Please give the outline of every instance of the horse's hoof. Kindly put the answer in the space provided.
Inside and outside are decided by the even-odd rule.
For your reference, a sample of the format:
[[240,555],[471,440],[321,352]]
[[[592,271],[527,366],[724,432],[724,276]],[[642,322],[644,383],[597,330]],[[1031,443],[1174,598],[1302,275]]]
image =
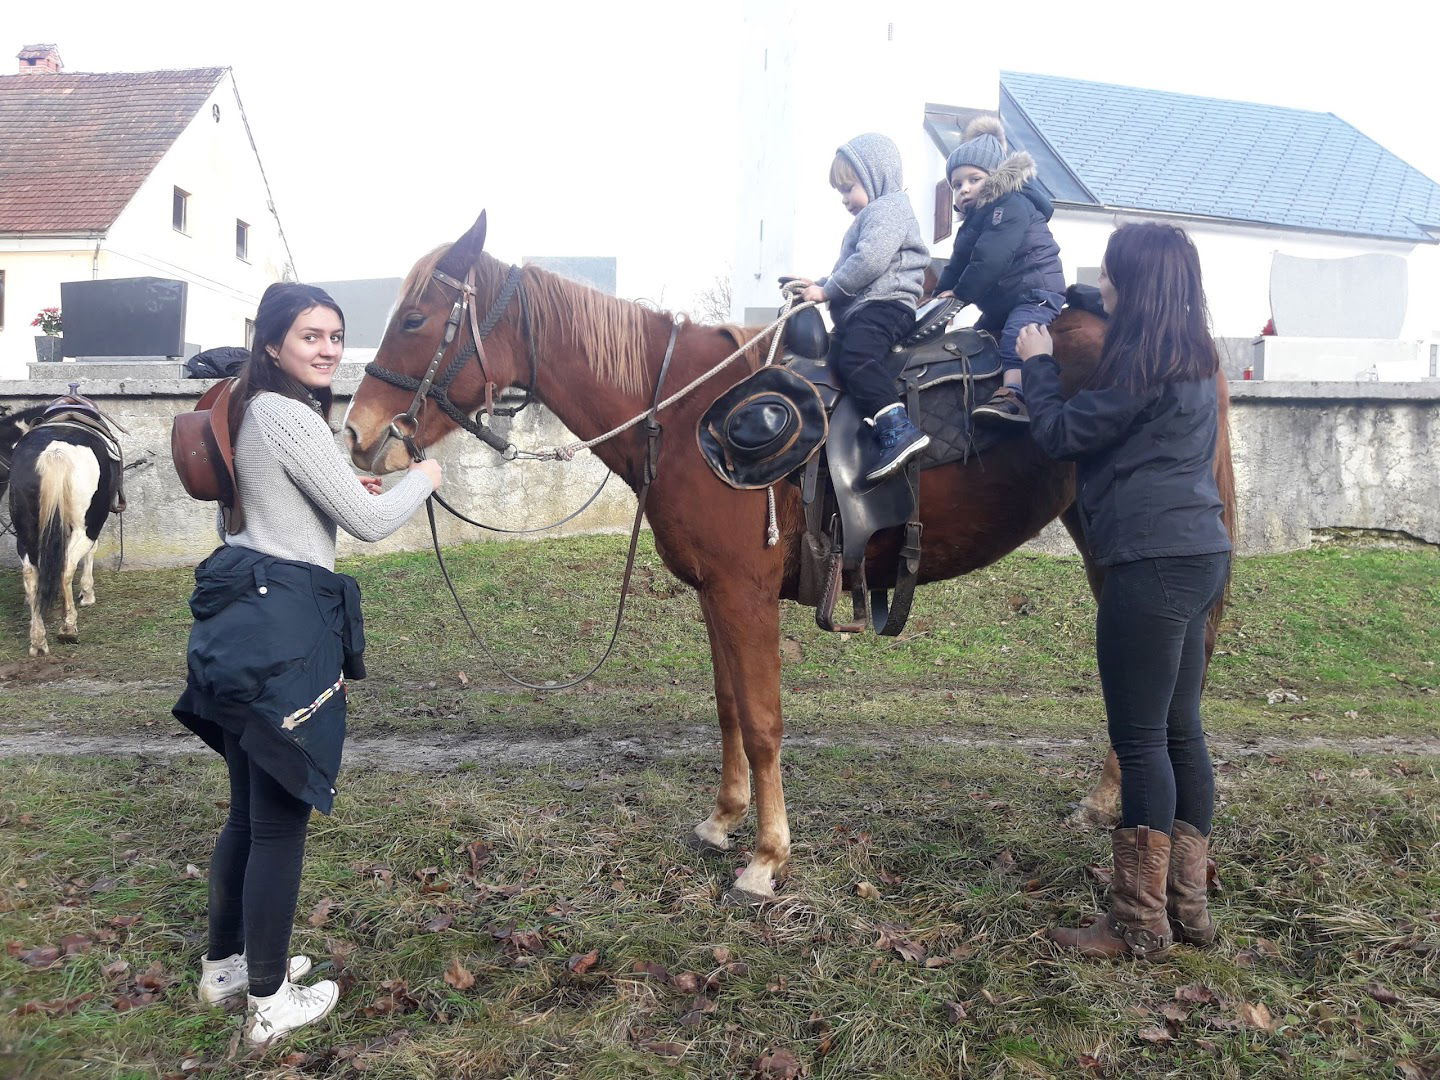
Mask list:
[[61,643],[72,644],[77,644],[79,640],[78,634],[78,630],[74,631],[68,631],[62,630],[57,635],[58,639]]
[[758,907],[775,900],[776,896],[772,893],[768,895],[756,893],[738,886],[733,886],[722,895],[721,905],[725,907]]
[[1072,829],[1110,829],[1119,823],[1119,813],[1107,811],[1082,802],[1064,821],[1065,827]]
[[96,599],[94,595],[90,595],[88,596],[82,595],[79,601],[79,606],[92,606],[96,603]]
[[31,645],[28,651],[30,657],[34,657],[45,656],[49,654],[48,645],[35,646]]
[[704,857],[717,857],[729,854],[728,841],[726,846],[722,846],[702,837],[693,830],[685,838],[685,843],[688,849]]

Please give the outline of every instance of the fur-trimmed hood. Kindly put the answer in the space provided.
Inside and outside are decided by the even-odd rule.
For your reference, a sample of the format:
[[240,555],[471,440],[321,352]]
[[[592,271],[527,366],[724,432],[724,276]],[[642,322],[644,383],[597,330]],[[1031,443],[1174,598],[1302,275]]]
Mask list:
[[[973,205],[972,210],[992,204],[1006,195],[1024,190],[1028,184],[1036,178],[1037,170],[1034,160],[1028,152],[1020,151],[1008,156],[995,171],[986,178]],[[1041,209],[1047,219],[1051,216],[1053,209],[1041,193],[1034,191],[1045,202],[1043,207],[1037,203],[1037,209]],[[1036,200],[1031,195],[1031,202]]]

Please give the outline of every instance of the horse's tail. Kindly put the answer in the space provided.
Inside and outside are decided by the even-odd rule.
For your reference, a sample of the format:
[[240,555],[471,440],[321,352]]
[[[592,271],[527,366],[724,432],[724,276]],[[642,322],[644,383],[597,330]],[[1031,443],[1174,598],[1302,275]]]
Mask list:
[[36,560],[39,611],[49,612],[62,595],[65,559],[74,527],[70,512],[75,496],[75,468],[66,443],[54,442],[40,452],[36,459],[35,468],[38,479],[38,547]]
[[[1223,372],[1217,373],[1218,404],[1218,423],[1214,469],[1218,492],[1222,502],[1222,520],[1234,546],[1238,540],[1237,498],[1229,423],[1230,397],[1227,380]],[[1225,592],[1209,614],[1208,627],[1212,638],[1217,633],[1229,595],[1229,580],[1227,579]]]

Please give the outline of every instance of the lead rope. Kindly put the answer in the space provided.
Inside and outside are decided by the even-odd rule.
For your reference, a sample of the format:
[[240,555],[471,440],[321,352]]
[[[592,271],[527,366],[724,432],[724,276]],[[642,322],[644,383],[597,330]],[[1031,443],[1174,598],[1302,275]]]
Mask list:
[[[432,493],[425,503],[434,553],[448,589],[471,636],[481,647],[491,662],[510,682],[528,689],[551,691],[566,689],[578,685],[600,669],[612,653],[623,621],[641,528],[650,488],[657,473],[661,426],[654,420],[661,406],[658,399],[664,385],[678,336],[679,324],[673,322],[656,385],[655,402],[642,417],[647,423],[646,455],[632,528],[620,596],[610,638],[604,653],[586,672],[566,682],[534,683],[515,675],[504,666],[471,622],[446,567],[438,537],[434,508],[436,496]],[[423,460],[424,454],[411,437],[405,437],[405,443],[415,461]]]
[[[776,509],[776,502],[773,483],[766,488],[767,511],[766,546],[773,547],[777,545],[780,537]],[[796,282],[788,282],[782,287],[785,297],[784,305],[776,323],[782,325],[794,314],[796,300],[804,287]],[[783,334],[779,329],[772,336],[771,345],[764,366],[771,366],[774,362]],[[813,302],[806,306],[814,306]]]

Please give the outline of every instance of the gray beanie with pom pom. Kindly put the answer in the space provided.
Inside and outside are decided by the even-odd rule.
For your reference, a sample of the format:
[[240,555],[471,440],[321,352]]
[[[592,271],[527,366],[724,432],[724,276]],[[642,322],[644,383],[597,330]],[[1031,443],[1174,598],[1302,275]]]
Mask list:
[[977,117],[968,124],[962,142],[949,156],[946,163],[946,179],[950,178],[956,169],[965,166],[972,166],[988,173],[993,173],[1007,156],[1008,151],[1002,125],[998,117],[991,115],[983,115]]

